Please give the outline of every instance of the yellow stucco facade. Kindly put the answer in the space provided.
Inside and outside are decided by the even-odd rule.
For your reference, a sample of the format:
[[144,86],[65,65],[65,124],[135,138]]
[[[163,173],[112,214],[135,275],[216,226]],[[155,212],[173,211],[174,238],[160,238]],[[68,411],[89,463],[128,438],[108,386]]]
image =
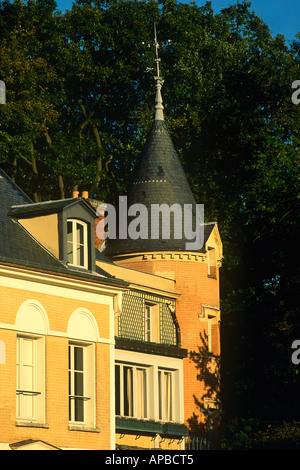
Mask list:
[[[114,297],[119,293],[114,289],[76,279],[66,279],[13,267],[0,265],[0,340],[5,349],[5,360],[1,362],[0,403],[0,448],[8,448],[21,441],[39,440],[61,449],[114,449],[114,412],[110,397],[113,392],[112,374],[114,362],[114,327],[113,323],[114,311]],[[93,404],[90,412],[89,422],[79,424],[69,420],[69,344],[90,348],[92,369],[90,373],[92,379],[90,400]],[[18,392],[18,342],[19,338],[42,343],[42,349],[36,349],[36,360],[41,363],[39,377],[40,383],[36,384],[38,395],[34,397],[24,391]],[[33,400],[33,408],[32,417],[18,409],[18,399]],[[35,399],[42,394],[41,405]]]

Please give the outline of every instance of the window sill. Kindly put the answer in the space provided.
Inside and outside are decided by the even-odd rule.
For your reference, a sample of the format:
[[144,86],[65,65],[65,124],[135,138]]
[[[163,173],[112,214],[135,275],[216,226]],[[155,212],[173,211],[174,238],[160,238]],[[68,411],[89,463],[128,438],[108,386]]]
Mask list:
[[69,431],[75,431],[90,432],[99,433],[101,432],[99,428],[95,427],[88,427],[83,425],[79,425],[74,424],[70,425],[69,426]]
[[20,420],[16,420],[15,425],[19,427],[29,427],[40,428],[49,429],[50,427],[50,425],[49,424],[34,422]]
[[212,275],[207,275],[208,278],[212,279],[217,280],[217,277]]

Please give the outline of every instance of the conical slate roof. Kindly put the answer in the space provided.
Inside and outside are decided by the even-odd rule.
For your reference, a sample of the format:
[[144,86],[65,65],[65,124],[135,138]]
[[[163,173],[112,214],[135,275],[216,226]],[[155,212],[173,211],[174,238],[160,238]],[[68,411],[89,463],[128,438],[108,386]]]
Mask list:
[[[195,211],[196,203],[180,161],[175,149],[164,120],[155,119],[148,135],[146,143],[133,177],[133,180],[128,192],[127,203],[128,209],[134,204],[141,204],[146,207],[148,215],[148,238],[131,239],[129,235],[122,239],[118,238],[118,229],[116,239],[109,240],[105,251],[106,255],[158,251],[169,251],[186,250],[186,242],[191,240],[185,239],[183,225],[185,204],[193,210],[193,228],[195,228]],[[151,208],[155,205],[161,205],[166,203],[170,209],[175,204],[180,206],[182,218],[179,211],[175,217],[175,225],[182,228],[182,238],[175,238],[173,213],[170,218],[170,238],[162,238],[162,225],[164,225],[164,219],[160,218],[160,227],[155,226],[155,222],[151,216]],[[140,215],[137,213],[136,217],[127,218],[128,224]],[[145,234],[146,227],[136,227],[140,230]]]
[[170,205],[174,203],[185,204],[195,204],[195,200],[189,185],[185,174],[169,134],[165,121],[161,120],[155,120],[149,133],[144,150],[136,170],[128,196],[128,201],[130,204],[137,203],[141,203],[149,206],[155,203],[161,204],[166,203]]
[[[161,90],[163,82],[159,72],[159,59],[157,54],[156,59],[157,65],[155,111],[154,121],[148,135],[146,143],[133,177],[126,202],[127,206],[123,204],[119,206],[118,220],[122,219],[115,233],[109,239],[104,253],[109,255],[142,252],[187,250],[187,243],[191,242],[193,233],[195,229],[199,230],[199,218],[196,218],[197,206],[182,166],[168,131],[164,118]],[[158,206],[165,205],[163,212],[158,216],[156,211]],[[132,212],[132,218],[124,217],[124,212],[128,213]],[[203,213],[201,215],[202,228],[204,232]],[[186,223],[189,219],[189,228],[186,229]],[[203,249],[201,244],[197,251]],[[109,229],[110,235],[114,232]],[[203,234],[200,239],[203,243]]]

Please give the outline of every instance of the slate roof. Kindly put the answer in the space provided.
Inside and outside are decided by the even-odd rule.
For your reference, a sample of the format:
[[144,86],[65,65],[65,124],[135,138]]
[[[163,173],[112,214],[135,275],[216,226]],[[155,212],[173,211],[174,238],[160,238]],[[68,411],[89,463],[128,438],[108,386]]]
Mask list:
[[[168,204],[169,207],[175,204],[179,204],[183,210],[184,204],[190,204],[193,208],[193,219],[195,225],[195,209],[196,203],[180,161],[175,149],[164,120],[155,120],[148,135],[146,143],[139,162],[135,171],[132,183],[128,193],[128,207],[135,203],[139,203],[146,206],[149,214],[150,214],[152,204]],[[172,251],[185,250],[186,242],[191,240],[173,238],[174,231],[172,223],[170,229],[170,239],[163,239],[160,235],[159,239],[152,239],[150,233],[150,222],[149,229],[148,239],[139,239],[133,240],[129,238],[123,239],[109,240],[104,253],[108,256],[115,254],[157,251]],[[213,227],[213,225],[205,225],[204,229],[206,241]]]
[[38,203],[23,204],[17,205],[13,205],[9,211],[9,215],[12,217],[29,217],[49,214],[57,212],[65,207],[69,207],[78,203],[83,203],[95,218],[96,216],[95,211],[86,199],[82,197],[76,198],[69,198],[58,200],[45,201]]
[[[0,262],[23,267],[27,267],[44,271],[63,274],[110,283],[127,285],[127,283],[112,276],[104,270],[97,268],[97,274],[83,271],[75,268],[67,267],[50,253],[25,229],[13,218],[8,215],[12,206],[19,206],[19,211],[32,210],[39,205],[32,202],[28,196],[19,188],[14,184],[4,171],[0,169]],[[63,205],[71,202],[64,200]],[[12,212],[18,212],[17,207]]]
[[147,205],[155,203],[166,203],[170,205],[174,203],[187,204],[195,204],[195,200],[189,185],[185,174],[169,134],[165,121],[159,121],[155,120],[149,133],[141,158],[137,167],[129,195],[129,200],[130,204],[137,202]]

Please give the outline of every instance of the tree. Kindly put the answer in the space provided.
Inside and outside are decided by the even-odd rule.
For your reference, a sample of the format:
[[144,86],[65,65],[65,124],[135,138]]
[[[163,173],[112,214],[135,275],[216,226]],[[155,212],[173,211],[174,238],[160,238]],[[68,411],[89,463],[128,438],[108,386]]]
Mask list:
[[[138,113],[136,103],[143,101],[142,86],[146,78],[145,67],[141,67],[148,52],[142,42],[148,42],[151,29],[146,27],[158,6],[154,3],[127,2],[125,7],[122,2],[97,2],[95,7],[88,1],[75,3],[71,11],[63,15],[56,11],[54,2],[33,1],[26,3],[17,0],[11,4],[2,1],[3,34],[7,49],[1,52],[1,74],[7,84],[8,106],[1,108],[2,144],[5,151],[4,159],[9,172],[13,164],[15,177],[35,199],[71,196],[73,189],[88,189],[93,197],[107,197],[112,185],[115,190],[124,184],[124,166],[126,175],[132,168],[131,158],[137,147],[141,148],[137,127]],[[25,106],[30,94],[32,100],[43,102],[46,92],[53,115],[42,120],[43,108],[32,117],[35,124],[28,122],[23,131],[27,145],[25,155],[19,153],[16,158],[16,148],[7,148],[7,142],[18,141],[21,133],[13,123],[12,116],[19,114],[19,107]],[[17,94],[20,73],[25,77],[29,68],[34,76],[28,77],[35,83],[27,83],[24,99]],[[50,72],[44,78],[40,70],[30,65],[37,61],[43,62],[44,70]],[[16,70],[13,58],[17,54],[20,70]]]

